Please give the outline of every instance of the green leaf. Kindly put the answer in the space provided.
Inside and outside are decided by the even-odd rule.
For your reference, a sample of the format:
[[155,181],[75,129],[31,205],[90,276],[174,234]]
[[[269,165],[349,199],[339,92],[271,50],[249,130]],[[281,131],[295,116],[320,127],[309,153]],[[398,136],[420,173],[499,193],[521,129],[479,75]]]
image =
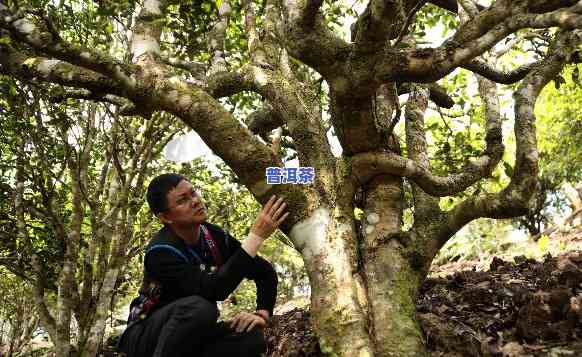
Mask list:
[[546,251],[548,247],[550,242],[550,238],[546,235],[545,234],[541,236],[541,237],[537,242],[537,244],[539,251],[543,253],[544,252]]
[[9,93],[11,96],[15,96],[19,93],[18,92],[15,86],[14,85],[10,85],[12,86],[9,86]]
[[578,66],[576,66],[573,71],[571,77],[572,75],[572,81],[579,85],[581,84],[580,79],[580,75]]
[[504,171],[508,177],[512,177],[514,172],[514,168],[508,163],[507,162],[503,162]]

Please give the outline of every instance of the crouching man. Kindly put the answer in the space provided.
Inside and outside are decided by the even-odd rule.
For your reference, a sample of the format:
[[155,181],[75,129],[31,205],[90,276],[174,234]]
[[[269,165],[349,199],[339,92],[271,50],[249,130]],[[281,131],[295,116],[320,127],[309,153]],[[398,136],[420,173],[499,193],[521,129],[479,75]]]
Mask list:
[[[277,294],[277,276],[270,263],[256,255],[260,247],[289,214],[283,212],[287,204],[273,196],[263,208],[242,244],[217,226],[206,222],[207,213],[199,192],[187,179],[177,174],[162,174],[151,181],[147,193],[147,200],[151,210],[164,225],[148,245],[145,252],[144,265],[144,276],[139,296],[131,302],[128,326],[119,340],[118,349],[130,357],[148,357],[241,356],[256,357],[266,350],[266,345],[262,331],[271,317]],[[217,322],[218,316],[216,301],[223,300],[236,289],[244,277],[254,280],[257,287],[257,310],[252,313],[238,313],[230,323]]]

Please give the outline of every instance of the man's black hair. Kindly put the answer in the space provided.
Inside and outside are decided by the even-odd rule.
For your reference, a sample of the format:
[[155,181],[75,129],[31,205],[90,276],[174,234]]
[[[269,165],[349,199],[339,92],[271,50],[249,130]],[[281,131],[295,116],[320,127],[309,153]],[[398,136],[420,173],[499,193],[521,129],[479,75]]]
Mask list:
[[147,201],[152,212],[156,215],[168,210],[167,193],[176,187],[182,180],[187,180],[184,176],[174,173],[165,173],[154,178],[150,183],[147,190]]

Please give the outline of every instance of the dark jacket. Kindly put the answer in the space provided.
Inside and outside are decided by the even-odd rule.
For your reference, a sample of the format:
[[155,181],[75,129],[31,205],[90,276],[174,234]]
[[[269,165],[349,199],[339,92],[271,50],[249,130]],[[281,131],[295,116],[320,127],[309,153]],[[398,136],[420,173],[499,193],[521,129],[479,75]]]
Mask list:
[[[223,263],[216,271],[212,272],[208,269],[204,270],[200,263],[190,251],[184,241],[180,238],[168,227],[162,228],[152,240],[146,249],[146,255],[144,259],[144,283],[147,287],[147,282],[151,279],[158,281],[162,287],[160,299],[154,310],[159,308],[180,298],[192,295],[198,295],[212,302],[221,301],[227,298],[237,287],[244,277],[255,281],[257,288],[257,310],[262,309],[267,310],[272,315],[277,293],[277,276],[271,264],[260,256],[250,257],[241,247],[241,243],[216,225],[204,222],[203,225],[207,228],[217,244],[220,251]],[[151,247],[164,245],[163,249],[151,249]],[[130,308],[134,305],[135,299]]]

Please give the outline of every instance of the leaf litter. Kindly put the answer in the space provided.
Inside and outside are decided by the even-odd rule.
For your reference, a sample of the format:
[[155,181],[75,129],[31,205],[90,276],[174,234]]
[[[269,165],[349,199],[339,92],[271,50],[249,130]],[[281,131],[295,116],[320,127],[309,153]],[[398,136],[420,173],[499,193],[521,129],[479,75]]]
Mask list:
[[[571,251],[555,257],[548,255],[541,262],[521,256],[515,257],[513,262],[495,258],[490,262],[489,271],[464,270],[441,277],[432,277],[425,279],[417,299],[418,320],[425,333],[427,346],[433,357],[488,356],[510,357],[527,356],[582,356],[582,251]],[[268,356],[281,357],[323,356],[312,329],[309,310],[296,308],[281,315],[274,316],[272,326],[267,330]]]

